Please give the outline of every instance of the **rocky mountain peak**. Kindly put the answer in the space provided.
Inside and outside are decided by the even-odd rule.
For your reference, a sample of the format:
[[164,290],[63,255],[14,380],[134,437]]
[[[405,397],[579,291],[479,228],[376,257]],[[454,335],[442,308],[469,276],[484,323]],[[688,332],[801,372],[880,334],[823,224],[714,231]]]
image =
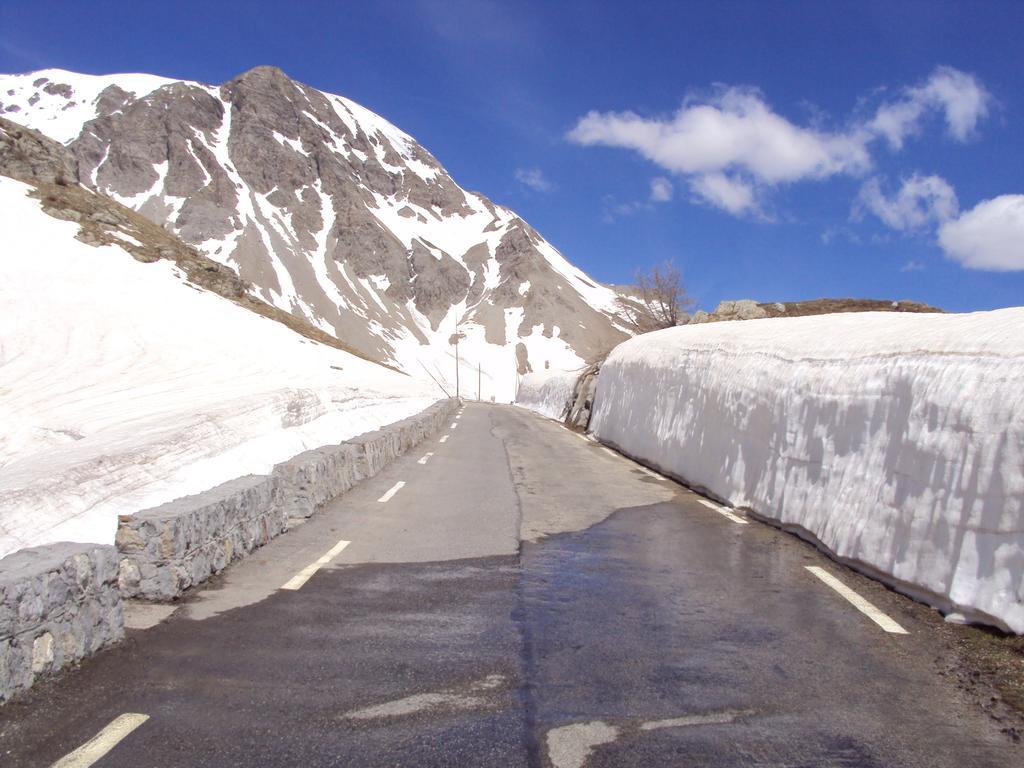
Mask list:
[[129,206],[236,273],[263,299],[372,357],[420,376],[424,368],[443,380],[454,379],[454,351],[448,339],[456,329],[464,336],[459,355],[475,370],[478,364],[496,398],[511,399],[520,368],[579,367],[627,336],[616,315],[615,293],[578,271],[520,217],[480,195],[464,191],[425,148],[391,123],[352,101],[294,81],[276,67],[260,65],[219,86],[140,75],[87,76],[57,71],[0,77],[0,112],[13,109],[26,124],[65,143],[83,182]]

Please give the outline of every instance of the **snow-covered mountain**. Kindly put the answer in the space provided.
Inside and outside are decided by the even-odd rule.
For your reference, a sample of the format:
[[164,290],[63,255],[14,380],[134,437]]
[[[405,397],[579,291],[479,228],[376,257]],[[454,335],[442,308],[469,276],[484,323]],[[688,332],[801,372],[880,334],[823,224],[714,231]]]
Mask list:
[[457,185],[434,157],[406,133],[350,100],[297,83],[275,68],[260,66],[220,86],[141,75],[90,76],[55,70],[0,77],[0,114],[63,142],[74,154],[81,180],[155,221],[218,262],[230,266],[267,301],[306,320],[359,351],[421,377],[431,376],[450,391],[455,377],[453,334],[461,333],[462,394],[476,395],[477,366],[482,367],[482,397],[512,400],[517,376],[532,369],[580,367],[628,336],[616,313],[616,292],[588,278],[515,213]]
[[439,398],[437,387],[319,342],[259,311],[241,296],[234,301],[189,280],[190,265],[168,258],[148,258],[145,251],[160,243],[143,225],[148,224],[168,241],[174,238],[133,213],[119,225],[116,205],[87,190],[44,182],[30,184],[0,175],[0,432],[0,557],[25,546],[68,540],[112,543],[118,514],[132,513],[249,473],[260,473],[304,450],[338,442],[418,412]]

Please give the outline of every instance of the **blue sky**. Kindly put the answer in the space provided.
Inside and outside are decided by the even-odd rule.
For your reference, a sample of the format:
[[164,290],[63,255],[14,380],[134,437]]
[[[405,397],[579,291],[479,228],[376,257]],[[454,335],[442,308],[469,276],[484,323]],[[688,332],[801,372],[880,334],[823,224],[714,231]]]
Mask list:
[[59,67],[93,74],[132,71],[218,83],[258,64],[274,64],[305,83],[353,98],[418,138],[462,184],[518,211],[574,262],[604,282],[628,282],[636,269],[670,258],[683,267],[691,293],[705,309],[728,297],[767,301],[839,296],[917,299],[958,311],[1024,304],[1024,2],[475,2],[470,0],[289,3],[12,2],[0,0],[0,72]]

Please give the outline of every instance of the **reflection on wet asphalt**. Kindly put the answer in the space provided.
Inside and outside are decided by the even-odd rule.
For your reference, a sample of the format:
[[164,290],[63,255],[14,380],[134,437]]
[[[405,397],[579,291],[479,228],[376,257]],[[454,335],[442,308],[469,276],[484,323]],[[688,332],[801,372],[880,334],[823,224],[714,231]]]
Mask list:
[[[352,538],[340,561],[318,571],[296,591],[281,591],[280,563],[291,551],[275,545],[189,598],[179,613],[0,710],[0,765],[49,766],[126,711],[150,717],[97,765],[114,766],[476,766],[576,768],[610,766],[1010,766],[1022,754],[935,669],[927,634],[906,601],[863,579],[857,584],[910,630],[909,636],[889,636],[805,571],[805,564],[836,568],[803,542],[762,524],[737,525],[702,505],[691,495],[528,415],[467,407],[459,433],[422,466],[419,454],[293,534],[296,569],[323,554],[325,542]],[[456,486],[448,473],[454,460],[492,467],[489,476]],[[409,484],[389,504],[376,504],[381,493],[403,477]],[[514,553],[509,531],[530,531]],[[627,496],[645,500],[632,507],[618,503]]]

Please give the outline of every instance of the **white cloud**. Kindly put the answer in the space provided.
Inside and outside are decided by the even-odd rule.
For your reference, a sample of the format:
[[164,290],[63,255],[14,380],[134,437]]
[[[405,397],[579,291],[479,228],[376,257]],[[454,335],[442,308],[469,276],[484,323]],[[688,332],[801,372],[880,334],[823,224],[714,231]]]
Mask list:
[[690,180],[690,190],[701,199],[734,215],[740,215],[759,212],[754,189],[752,185],[736,177],[730,177],[721,173],[703,174]]
[[992,199],[983,201],[957,218],[943,224],[939,229],[938,242],[949,257],[970,269],[997,271],[1024,271],[1024,195],[1003,195]]
[[916,230],[933,223],[941,223],[955,217],[959,211],[955,191],[945,180],[937,176],[922,176],[916,174],[904,180],[900,189],[893,197],[887,197],[883,191],[879,178],[872,178],[863,185],[854,206],[854,215],[858,217],[862,209],[867,209],[892,229],[903,231]]
[[922,271],[926,268],[922,261],[915,260],[909,260],[901,268],[900,272],[913,272]]
[[617,202],[615,198],[610,195],[606,195],[602,200],[602,220],[607,223],[611,223],[621,218],[629,217],[644,211],[651,211],[654,207],[652,203],[647,201],[637,201]]
[[837,173],[862,171],[871,164],[862,138],[799,127],[774,112],[754,90],[733,87],[721,91],[716,98],[705,104],[685,104],[670,118],[646,118],[632,112],[610,113],[591,112],[579,120],[567,137],[572,141],[585,146],[602,145],[632,149],[669,171],[686,175],[742,171],[759,181],[773,184],[809,178],[823,178]]
[[820,240],[822,244],[828,246],[835,242],[841,240],[858,245],[862,242],[859,234],[850,228],[845,226],[829,226],[820,234]]
[[979,121],[987,115],[993,98],[981,83],[973,76],[950,67],[943,66],[937,68],[923,85],[905,89],[903,96],[900,100],[882,105],[867,126],[869,130],[886,138],[892,148],[900,149],[907,137],[919,133],[921,120],[930,111],[942,111],[948,131],[956,140],[964,142],[972,136]]
[[898,150],[908,136],[919,131],[924,117],[931,112],[942,113],[949,133],[960,142],[968,139],[988,112],[993,98],[975,77],[950,67],[938,67],[923,84],[904,89],[900,97],[879,107],[870,118],[855,121],[844,129],[832,131],[796,124],[775,112],[756,89],[741,87],[720,88],[712,98],[686,101],[671,116],[647,117],[631,112],[588,112],[566,135],[570,141],[585,146],[604,146],[631,149],[668,172],[684,177],[698,198],[739,216],[757,209],[757,201],[773,186],[807,180],[819,180],[838,175],[863,175],[872,168],[871,145],[883,139]]
[[672,182],[668,179],[664,177],[654,177],[650,183],[650,200],[653,202],[668,202],[672,200],[674,192],[674,188]]
[[516,169],[514,175],[517,181],[529,188],[537,192],[550,192],[555,189],[555,185],[546,178],[543,172],[540,168],[534,167],[532,168],[520,168]]

